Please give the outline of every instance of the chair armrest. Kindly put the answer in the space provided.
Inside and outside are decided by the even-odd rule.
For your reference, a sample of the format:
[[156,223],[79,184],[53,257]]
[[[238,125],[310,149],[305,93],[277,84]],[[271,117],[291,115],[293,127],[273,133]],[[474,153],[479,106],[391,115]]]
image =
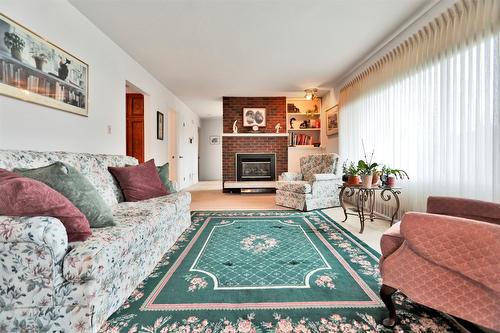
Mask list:
[[342,181],[342,177],[332,173],[325,173],[321,174],[314,174],[313,177],[313,181],[332,180],[336,180],[340,182]]
[[404,215],[401,224],[401,233],[407,243],[409,248],[420,256],[440,266],[459,273],[500,293],[500,280],[497,275],[500,270],[500,261],[498,257],[500,250],[500,226],[469,219],[433,214],[412,212]]
[[284,181],[299,181],[303,180],[303,175],[300,173],[288,172],[284,172],[280,175],[279,180]]
[[482,201],[469,199],[449,197],[430,196],[427,201],[427,213],[446,215],[466,218],[476,220],[498,224],[500,224],[500,204],[496,203]]
[[58,219],[51,217],[20,217],[0,216],[0,274],[1,278],[0,291],[4,291],[1,298],[0,309],[4,307],[21,308],[28,308],[38,304],[46,303],[50,304],[54,303],[56,285],[62,282],[61,263],[68,247],[67,235],[64,226]]

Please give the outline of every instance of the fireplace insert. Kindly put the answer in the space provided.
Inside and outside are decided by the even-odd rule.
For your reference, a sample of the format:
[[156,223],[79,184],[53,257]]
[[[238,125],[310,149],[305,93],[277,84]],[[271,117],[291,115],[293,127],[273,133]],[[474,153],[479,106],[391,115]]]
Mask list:
[[274,181],[276,178],[276,165],[275,161],[276,157],[275,154],[244,154],[236,153],[236,175],[237,181]]

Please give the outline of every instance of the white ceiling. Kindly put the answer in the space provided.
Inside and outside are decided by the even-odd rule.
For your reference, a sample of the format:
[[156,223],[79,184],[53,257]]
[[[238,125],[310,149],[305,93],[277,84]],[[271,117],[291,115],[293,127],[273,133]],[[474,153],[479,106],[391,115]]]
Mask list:
[[222,112],[222,96],[303,96],[303,89],[313,87],[330,87],[334,81],[351,68],[413,15],[430,2],[429,0],[69,0],[72,4],[189,106],[194,111],[202,117],[220,116]]

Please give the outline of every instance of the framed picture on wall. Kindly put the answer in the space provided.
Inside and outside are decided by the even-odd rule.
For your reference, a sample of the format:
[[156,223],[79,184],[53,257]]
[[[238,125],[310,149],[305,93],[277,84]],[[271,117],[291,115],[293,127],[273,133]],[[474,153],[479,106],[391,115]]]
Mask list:
[[265,127],[266,125],[266,109],[264,108],[243,108],[243,126],[246,127],[254,127],[252,126]]
[[209,137],[209,143],[212,145],[220,145],[220,136],[216,135],[212,135],[210,136]]
[[26,101],[86,116],[88,115],[88,78],[89,66],[84,62],[48,41],[44,38],[0,13],[0,94]]
[[164,116],[162,112],[157,111],[157,139],[159,140],[163,140],[164,138]]
[[328,136],[333,135],[338,133],[338,122],[339,114],[338,109],[339,111],[338,104],[331,108],[326,111],[326,133]]

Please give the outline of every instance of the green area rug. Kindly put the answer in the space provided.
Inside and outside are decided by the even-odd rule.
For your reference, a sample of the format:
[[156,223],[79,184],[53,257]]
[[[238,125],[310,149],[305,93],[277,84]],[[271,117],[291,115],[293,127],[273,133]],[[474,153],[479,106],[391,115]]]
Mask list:
[[[206,332],[366,332],[391,331],[379,324],[387,313],[378,295],[380,280],[378,265],[378,253],[333,221],[321,211],[307,212],[271,211],[227,212],[193,212],[192,224],[163,258],[154,271],[132,294],[123,306],[111,316],[102,328],[101,332]],[[439,313],[412,303],[401,295],[395,295],[400,320],[395,332],[456,332],[454,324]]]

